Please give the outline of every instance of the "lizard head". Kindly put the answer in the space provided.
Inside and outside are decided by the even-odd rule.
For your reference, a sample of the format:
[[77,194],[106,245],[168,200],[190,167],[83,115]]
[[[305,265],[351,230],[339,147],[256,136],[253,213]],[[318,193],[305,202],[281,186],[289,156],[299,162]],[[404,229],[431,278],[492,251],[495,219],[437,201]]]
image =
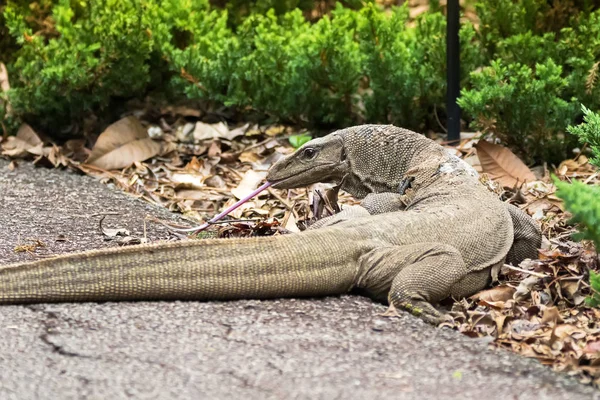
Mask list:
[[344,143],[341,135],[334,133],[324,137],[311,140],[299,148],[293,153],[276,162],[270,169],[267,176],[267,181],[271,182],[273,187],[285,189],[307,186],[316,183],[330,183],[341,184],[344,177],[348,172],[348,165],[345,159]]

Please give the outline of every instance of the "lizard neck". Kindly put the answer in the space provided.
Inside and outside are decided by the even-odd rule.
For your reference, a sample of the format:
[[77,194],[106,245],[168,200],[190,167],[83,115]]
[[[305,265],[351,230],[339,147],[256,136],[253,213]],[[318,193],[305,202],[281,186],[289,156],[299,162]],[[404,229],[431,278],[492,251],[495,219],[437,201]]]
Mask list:
[[350,128],[345,132],[344,139],[348,172],[342,184],[341,188],[360,200],[370,193],[397,192],[400,185],[404,180],[408,171],[420,166],[425,159],[444,154],[444,149],[436,143],[415,132],[393,126],[371,125],[365,125]]

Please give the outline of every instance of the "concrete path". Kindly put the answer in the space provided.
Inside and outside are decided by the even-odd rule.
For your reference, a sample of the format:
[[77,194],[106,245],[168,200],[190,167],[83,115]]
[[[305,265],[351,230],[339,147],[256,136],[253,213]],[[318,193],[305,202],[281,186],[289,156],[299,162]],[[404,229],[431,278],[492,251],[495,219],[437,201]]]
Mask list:
[[[15,306],[0,307],[0,399],[400,399],[600,399],[599,393],[541,365],[505,351],[490,350],[485,342],[470,339],[452,331],[433,328],[410,316],[390,320],[379,316],[386,308],[362,297],[344,296],[339,298],[220,302],[157,302]],[[105,224],[110,227],[125,227],[141,233],[143,217],[148,213],[163,218],[176,218],[168,213],[102,185],[94,180],[65,171],[37,169],[23,162],[13,173],[8,170],[6,161],[0,160],[0,259],[2,264],[52,254],[115,245],[104,241],[98,229],[98,213],[119,212],[119,217],[108,217]],[[41,239],[48,247],[38,250],[35,255],[13,252],[19,238]],[[168,236],[164,230],[152,225],[148,235],[152,240]]]

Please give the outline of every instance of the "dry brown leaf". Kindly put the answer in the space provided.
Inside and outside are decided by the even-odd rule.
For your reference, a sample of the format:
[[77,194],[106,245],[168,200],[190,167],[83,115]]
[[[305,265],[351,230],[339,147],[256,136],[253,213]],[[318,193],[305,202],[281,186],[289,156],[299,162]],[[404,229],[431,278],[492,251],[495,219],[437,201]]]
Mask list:
[[562,161],[557,169],[558,174],[561,176],[565,176],[568,172],[572,171],[576,171],[580,166],[580,164],[576,161],[572,159],[568,159],[563,161]]
[[136,118],[132,116],[128,116],[110,125],[98,138],[86,163],[93,166],[107,170],[116,169],[121,169],[129,166],[136,162],[143,161],[158,154],[161,148],[160,144],[150,139],[146,130]]
[[592,341],[587,343],[584,349],[584,352],[590,354],[600,353],[600,340],[596,340],[598,341]]
[[215,194],[205,190],[183,189],[181,190],[177,190],[176,195],[175,193],[175,198],[179,200],[191,200],[214,201],[221,201],[226,197],[220,194]]
[[99,222],[99,227],[101,231],[105,236],[109,238],[113,238],[117,236],[129,236],[130,234],[129,230],[125,228],[104,228],[103,226],[103,222],[107,215],[103,215]]
[[269,127],[265,130],[265,134],[268,136],[276,136],[285,132],[286,128],[285,126],[281,125],[274,125]]
[[[6,66],[0,62],[0,92],[6,93],[10,88],[8,73]],[[4,100],[0,96],[0,102],[4,102],[7,115],[12,115],[12,107],[8,100]]]
[[237,187],[231,190],[231,192],[236,198],[240,199],[246,196],[259,187],[261,182],[265,179],[267,173],[262,171],[258,172],[253,170],[248,170],[244,175],[241,181]]
[[541,323],[544,324],[551,323],[562,322],[562,319],[560,315],[559,311],[556,307],[552,306],[554,307],[548,307],[544,308],[543,313],[541,320]]
[[206,176],[196,172],[175,172],[170,176],[170,180],[176,185],[178,189],[192,189],[201,188],[205,186],[203,182]]
[[85,147],[85,139],[71,139],[66,142],[63,146],[65,155],[69,157],[75,161],[82,162],[90,156],[91,150]]
[[224,139],[231,140],[238,136],[242,136],[249,127],[249,123],[237,128],[230,130],[226,124],[222,122],[215,124],[208,124],[201,122],[197,122],[194,129],[193,133],[193,137],[195,141],[200,141],[210,139]]
[[24,157],[29,154],[42,155],[43,142],[37,133],[28,124],[24,123],[20,127],[16,135],[14,136],[9,136],[2,145],[2,154],[12,157]]
[[536,180],[535,176],[531,170],[513,153],[508,148],[498,145],[490,143],[484,140],[480,140],[475,147],[477,150],[477,154],[480,161],[483,172],[487,173],[494,179],[500,182],[503,186],[510,187],[514,187],[525,182],[531,182]]
[[492,303],[493,302],[504,302],[512,299],[515,291],[514,287],[506,286],[498,286],[491,289],[481,291],[472,296],[471,295],[471,299],[476,301],[480,300]]
[[519,300],[525,298],[531,291],[534,285],[538,282],[540,278],[533,276],[529,276],[521,281],[516,291],[513,296],[514,300]]
[[10,88],[10,87],[7,68],[6,68],[5,64],[0,62],[0,91],[5,92],[7,92]]

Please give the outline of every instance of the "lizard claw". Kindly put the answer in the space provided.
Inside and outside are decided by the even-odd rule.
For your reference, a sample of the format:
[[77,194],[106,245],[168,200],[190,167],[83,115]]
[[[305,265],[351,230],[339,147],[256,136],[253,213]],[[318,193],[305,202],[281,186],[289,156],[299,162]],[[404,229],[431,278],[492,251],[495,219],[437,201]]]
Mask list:
[[407,300],[398,304],[398,307],[401,308],[415,316],[418,317],[427,323],[437,326],[445,320],[445,316],[436,309],[429,303],[425,301],[419,300]]

